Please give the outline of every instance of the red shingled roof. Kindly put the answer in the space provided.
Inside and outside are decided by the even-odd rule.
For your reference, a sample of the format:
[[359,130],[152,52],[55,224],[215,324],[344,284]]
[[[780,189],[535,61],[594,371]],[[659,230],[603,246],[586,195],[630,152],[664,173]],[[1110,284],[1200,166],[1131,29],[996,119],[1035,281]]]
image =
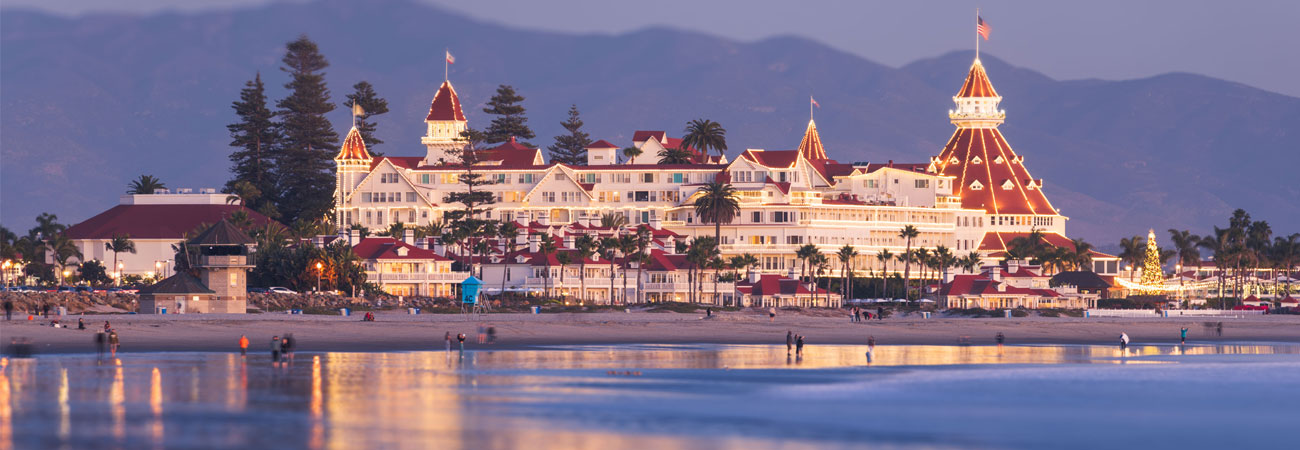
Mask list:
[[747,290],[753,295],[761,296],[780,295],[806,295],[814,293],[819,294],[825,294],[827,290],[818,288],[814,291],[810,291],[807,286],[797,280],[774,274],[762,274],[757,283],[751,283],[746,279],[736,283],[737,289]]
[[957,96],[966,98],[973,97],[996,97],[998,96],[991,83],[980,61],[976,59],[971,68]]
[[587,148],[592,149],[618,148],[620,147],[602,139],[595,142],[587,146]]
[[814,120],[810,120],[804,136],[798,147],[798,152],[803,155],[805,159],[812,160],[823,160],[828,158],[817,131]]
[[134,239],[181,239],[186,232],[194,231],[200,224],[214,224],[236,211],[245,211],[256,226],[264,226],[268,223],[273,223],[277,226],[282,226],[257,212],[239,205],[186,204],[182,205],[119,205],[71,227],[63,232],[71,239],[112,239],[114,235],[125,234]]
[[335,160],[358,160],[369,161],[372,159],[365,146],[365,144],[357,128],[354,125],[346,136],[343,144],[341,147],[339,155],[336,156]]
[[[939,156],[939,170],[941,174],[955,177],[954,194],[962,197],[962,207],[968,209],[983,209],[991,214],[1019,214],[1056,215],[1055,210],[1039,187],[1030,188],[1030,182],[1033,178],[997,128],[968,128],[960,127],[954,134]],[[981,189],[971,187],[977,180]],[[1010,189],[1002,187],[1009,181]]]
[[740,156],[765,167],[774,168],[790,168],[794,166],[799,154],[799,150],[767,150],[763,151],[747,150]]
[[431,103],[431,107],[426,119],[430,121],[466,121],[456,92],[449,81],[444,81]]
[[[431,250],[423,249],[391,237],[368,237],[360,241],[357,245],[353,246],[353,252],[360,258],[364,260],[395,259],[408,259],[449,261],[451,260],[439,255]],[[400,248],[405,248],[407,253],[404,257],[396,252]]]
[[667,134],[663,131],[638,130],[634,132],[633,141],[636,142],[641,142],[649,140],[653,138],[662,142]]

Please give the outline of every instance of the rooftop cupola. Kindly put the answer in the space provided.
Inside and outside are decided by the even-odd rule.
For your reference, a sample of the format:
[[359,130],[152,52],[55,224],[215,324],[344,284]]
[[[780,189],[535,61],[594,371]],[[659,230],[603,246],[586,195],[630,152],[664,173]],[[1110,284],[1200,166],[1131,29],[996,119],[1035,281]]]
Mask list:
[[949,117],[953,124],[963,127],[976,128],[993,128],[1001,124],[1005,119],[1005,111],[997,109],[1002,99],[992,85],[981,61],[976,57],[959,92],[952,98],[957,108],[949,111]]

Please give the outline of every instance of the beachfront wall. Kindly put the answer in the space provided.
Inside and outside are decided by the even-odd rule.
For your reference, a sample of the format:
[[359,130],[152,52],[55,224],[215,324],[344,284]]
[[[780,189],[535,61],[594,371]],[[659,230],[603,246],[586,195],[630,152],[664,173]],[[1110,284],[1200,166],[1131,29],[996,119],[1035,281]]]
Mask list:
[[1032,309],[1084,309],[1096,307],[1097,296],[1072,296],[1050,297],[1018,294],[1000,295],[983,294],[978,296],[970,295],[954,295],[946,296],[940,306],[946,309],[970,309],[974,308],[985,309],[1013,309],[1017,308]]

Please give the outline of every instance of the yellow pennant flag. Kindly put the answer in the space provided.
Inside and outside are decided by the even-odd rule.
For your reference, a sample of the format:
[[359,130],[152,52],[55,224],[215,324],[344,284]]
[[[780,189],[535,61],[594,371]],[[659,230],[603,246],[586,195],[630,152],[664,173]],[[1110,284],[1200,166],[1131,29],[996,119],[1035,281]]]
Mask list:
[[354,104],[352,108],[352,115],[355,116],[361,116],[365,115],[365,112],[362,107],[354,102]]

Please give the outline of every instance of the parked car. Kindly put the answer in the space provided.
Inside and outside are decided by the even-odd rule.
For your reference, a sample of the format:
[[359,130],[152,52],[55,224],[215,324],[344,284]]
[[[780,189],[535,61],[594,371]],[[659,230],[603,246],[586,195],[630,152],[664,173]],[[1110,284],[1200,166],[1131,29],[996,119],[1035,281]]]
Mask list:
[[72,286],[60,286],[53,292],[76,292],[76,288]]
[[275,286],[268,289],[268,292],[272,293],[281,294],[291,294],[295,295],[299,293],[287,288]]
[[266,293],[269,291],[265,288],[255,287],[251,287],[247,289],[248,294],[249,293]]
[[76,292],[81,292],[92,293],[96,292],[94,288],[90,286],[77,286],[75,289]]

